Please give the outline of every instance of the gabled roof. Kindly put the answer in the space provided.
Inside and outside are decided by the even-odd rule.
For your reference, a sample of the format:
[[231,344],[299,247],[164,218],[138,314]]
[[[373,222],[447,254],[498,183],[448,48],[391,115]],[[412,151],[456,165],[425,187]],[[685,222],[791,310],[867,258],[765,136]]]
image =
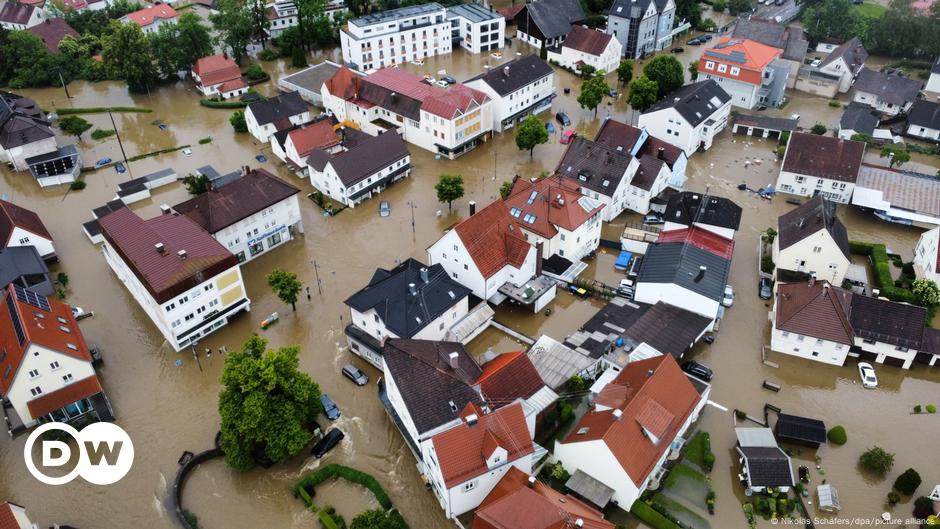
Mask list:
[[505,96],[533,83],[538,80],[553,74],[553,69],[549,64],[533,53],[504,63],[468,80],[467,83],[476,80],[481,80],[491,87],[498,95]]
[[853,101],[847,106],[840,119],[840,129],[845,130],[852,130],[856,132],[871,135],[880,122],[880,113],[869,105]]
[[[673,441],[678,432],[702,397],[669,354],[629,363],[608,386],[619,386],[626,389],[625,401],[615,408],[599,411],[593,409],[584,415],[568,436],[559,443],[568,444],[602,439],[607,447],[633,482],[638,486],[644,481]],[[614,410],[620,410],[621,418],[614,417]]]
[[633,158],[628,152],[619,150],[613,147],[577,136],[569,144],[556,169],[556,173],[570,179],[578,185],[607,196],[613,196],[630,167]]
[[909,304],[893,302],[872,297],[853,295],[851,299],[851,311],[849,319],[855,335],[861,338],[874,340],[900,347],[921,350],[923,346],[924,331],[927,313],[925,308]]
[[36,7],[25,3],[6,1],[0,9],[0,22],[21,25],[27,24],[31,18]]
[[41,237],[53,242],[53,238],[38,215],[34,212],[5,200],[0,199],[0,247],[5,247],[9,242],[14,229],[18,227],[40,237]]
[[[184,215],[165,214],[145,221],[128,208],[120,208],[99,219],[102,235],[155,299],[160,304],[237,265],[236,257],[193,220]],[[155,248],[158,243],[163,244],[164,249],[162,253]],[[186,254],[184,259],[177,253],[184,250]]]
[[[315,149],[308,159],[308,164],[320,171],[328,163],[332,165],[343,185],[348,188],[373,175],[378,171],[407,156],[410,154],[404,141],[400,135],[394,132],[388,131],[373,137],[363,133],[361,134],[351,133],[356,136],[354,144],[344,140],[343,144],[346,150],[333,154],[321,149]],[[352,134],[347,130],[346,135]]]
[[780,440],[790,440],[814,443],[825,443],[827,430],[823,421],[816,419],[780,413],[779,413],[775,428],[776,435],[785,439]]
[[475,511],[472,529],[578,529],[577,520],[581,520],[580,529],[614,529],[615,525],[603,519],[603,514],[569,494],[564,494],[555,490],[536,479],[533,484],[529,482],[530,476],[515,467],[510,467],[500,480]]
[[476,381],[491,408],[498,408],[520,399],[528,399],[546,385],[525,352],[518,351],[501,354],[483,365],[481,377]]
[[[440,316],[468,296],[470,290],[452,279],[439,263],[428,267],[414,259],[410,258],[390,270],[377,269],[368,285],[349,297],[344,303],[361,313],[374,309],[386,328],[397,336],[403,338],[411,338]],[[410,293],[410,285],[415,285],[415,294]]]
[[461,424],[436,435],[431,439],[436,453],[442,475],[447,488],[453,487],[489,471],[487,461],[496,446],[507,451],[505,465],[534,453],[534,446],[527,426],[522,404],[515,403],[478,417],[474,425],[465,421]]
[[[401,339],[386,339],[383,348],[383,356],[386,369],[393,379],[411,418],[419,434],[436,428],[460,417],[460,411],[470,404],[482,408],[485,403],[474,383],[482,374],[482,370],[473,357],[462,344],[453,342]],[[451,368],[449,356],[452,352],[457,354],[457,369]]]
[[915,101],[908,113],[908,124],[933,129],[940,129],[940,103],[923,99]]
[[47,47],[50,53],[54,54],[59,52],[59,43],[68,35],[78,40],[80,34],[72,28],[64,19],[60,18],[45,19],[41,24],[29,28],[29,31],[39,37]]
[[75,381],[57,390],[26,402],[30,415],[34,418],[42,417],[84,398],[88,398],[103,392],[98,377],[94,374],[83,379]]
[[213,234],[280,202],[298,193],[299,189],[263,169],[254,169],[235,180],[219,187],[214,187],[199,195],[174,206],[174,210],[190,218],[209,233]]
[[631,186],[647,191],[651,189],[664,169],[667,165],[664,160],[660,159],[653,155],[647,154],[642,154],[638,156],[639,165],[636,172],[630,182]]
[[594,56],[600,56],[607,48],[612,38],[612,35],[599,30],[590,28],[580,25],[573,25],[563,43],[563,47],[573,49]]
[[624,334],[638,343],[646,343],[661,353],[678,357],[682,356],[693,342],[702,335],[712,322],[709,318],[676,306],[661,302],[657,303],[644,312],[636,322],[628,328]]
[[[644,130],[608,117],[604,119],[600,129],[594,139],[595,142],[621,151],[632,152],[637,142],[643,134]],[[679,147],[666,141],[648,134],[637,152],[637,156],[649,155],[662,160],[671,168],[684,155],[684,151]]]
[[723,237],[713,232],[695,225],[681,229],[665,231],[661,232],[656,242],[662,243],[675,242],[680,242],[688,244],[707,251],[725,259],[731,260],[734,248],[734,241]]
[[875,95],[885,102],[898,105],[904,105],[916,100],[923,85],[922,81],[904,76],[900,71],[883,73],[863,67],[859,72],[853,86],[855,90]]
[[783,50],[782,58],[802,62],[805,56],[809,43],[805,38],[802,29],[796,26],[784,26],[774,21],[751,16],[753,17],[738,19],[732,34],[733,38],[749,39],[776,48]]
[[529,16],[539,29],[545,38],[550,39],[567,35],[574,23],[584,21],[586,17],[580,3],[576,0],[540,0],[527,4],[526,10]]
[[241,80],[241,72],[236,62],[220,54],[199,58],[192,69],[193,73],[199,76],[204,86],[211,86],[224,83],[228,81]]
[[535,249],[525,239],[519,223],[511,217],[502,201],[495,201],[455,226],[454,229],[484,278],[490,277],[506,266],[521,267],[529,253]]
[[821,63],[819,67],[823,67],[833,62],[839,58],[843,58],[853,74],[856,74],[868,58],[868,54],[861,41],[858,37],[854,37],[842,44],[830,53]]
[[348,67],[343,66],[324,82],[324,83],[330,94],[336,97],[346,100],[351,100],[355,95],[358,90],[360,80],[360,76],[355,73]]
[[[674,243],[651,244],[641,264],[636,283],[658,283],[675,284],[712,300],[721,301],[730,269],[730,260],[690,244]],[[704,266],[706,271],[700,270]]]
[[739,228],[742,214],[742,208],[732,201],[726,198],[686,191],[672,195],[668,201],[664,216],[665,221],[689,226],[695,223],[736,230]]
[[308,111],[308,106],[301,98],[298,92],[287,92],[269,99],[252,103],[248,107],[258,124],[263,125],[276,122],[281,119],[285,119],[302,113]]
[[853,296],[850,292],[830,286],[827,281],[817,281],[812,285],[806,282],[778,284],[775,327],[783,331],[792,332],[801,335],[810,336],[850,346],[854,345],[854,332],[848,318]]
[[169,5],[163,4],[157,4],[125,15],[126,19],[135,23],[139,26],[144,27],[148,26],[159,19],[167,20],[179,17],[179,13]]
[[865,149],[865,143],[849,140],[799,132],[793,132],[790,137],[782,167],[783,171],[804,175],[852,183],[856,181]]
[[674,108],[690,126],[696,127],[701,123],[710,118],[726,103],[731,100],[731,96],[712,79],[708,79],[683,86],[669,94],[652,106],[646,113],[656,112],[668,108]]
[[427,82],[420,75],[398,68],[388,67],[376,71],[360,80],[358,97],[366,102],[389,109],[415,120],[420,120],[420,109],[447,119],[452,119],[459,114],[465,113],[489,100],[486,94],[458,83],[445,89]]
[[570,180],[554,175],[534,181],[522,178],[514,179],[510,195],[504,200],[505,206],[513,218],[525,229],[550,239],[557,235],[559,227],[568,231],[574,231],[602,210],[606,205],[580,194],[577,186]]
[[[25,517],[25,509],[22,507],[11,502],[0,503],[0,529],[28,529],[32,526],[26,525],[22,525],[16,515],[17,513],[21,513],[21,517]],[[24,522],[28,522],[28,518]]]
[[11,93],[0,91],[0,147],[8,149],[51,138],[55,136],[45,115],[33,99]]
[[340,144],[342,140],[339,134],[335,131],[333,122],[329,119],[321,119],[305,126],[295,129],[289,131],[286,136],[289,137],[295,149],[301,157],[307,157],[314,149],[327,149]]
[[[13,247],[0,248],[0,288],[4,288],[12,282],[24,276],[47,276],[49,272],[47,266],[38,253],[34,246],[15,246]],[[47,294],[52,294],[51,289]]]
[[836,204],[818,195],[800,206],[780,216],[778,222],[779,249],[783,250],[822,230],[826,230],[846,258],[850,258],[850,254],[847,231],[836,215]]
[[[3,292],[3,301],[0,305],[0,347],[6,354],[0,358],[0,394],[6,395],[15,379],[20,365],[24,356],[32,344],[91,363],[92,358],[81,331],[68,305],[58,300],[39,295],[16,285],[9,285]],[[6,376],[8,369],[10,376]]]

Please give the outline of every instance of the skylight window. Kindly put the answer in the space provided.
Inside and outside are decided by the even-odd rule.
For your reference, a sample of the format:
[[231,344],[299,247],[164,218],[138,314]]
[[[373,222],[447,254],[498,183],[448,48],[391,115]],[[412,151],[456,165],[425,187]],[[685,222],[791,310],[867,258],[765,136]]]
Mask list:
[[521,210],[518,208],[515,207],[511,208],[510,213],[514,218],[519,218],[521,214]]
[[538,194],[538,192],[536,191],[532,191],[527,201],[529,205],[533,204]]
[[602,182],[602,186],[607,187],[608,187],[610,183],[609,180],[605,180]]
[[534,215],[530,214],[526,214],[523,219],[524,221],[525,222],[529,224],[533,224],[535,221],[537,217]]

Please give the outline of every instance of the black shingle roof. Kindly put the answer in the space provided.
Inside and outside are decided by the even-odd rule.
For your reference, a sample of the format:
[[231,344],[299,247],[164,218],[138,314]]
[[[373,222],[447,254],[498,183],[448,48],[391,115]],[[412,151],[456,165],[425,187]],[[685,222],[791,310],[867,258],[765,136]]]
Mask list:
[[917,100],[912,106],[908,115],[908,122],[909,124],[932,129],[940,129],[940,103],[926,100]]
[[916,100],[923,83],[919,80],[903,76],[898,72],[881,73],[863,66],[860,71],[853,86],[855,90],[873,94],[888,103],[902,105]]
[[45,276],[46,281],[38,286],[37,293],[48,296],[53,294],[53,289],[48,280],[48,269],[34,246],[16,246],[0,249],[0,288],[5,289],[7,285],[23,276]]
[[[409,259],[390,270],[377,269],[368,285],[348,298],[344,303],[362,313],[373,308],[388,330],[402,338],[411,338],[431,322],[469,295],[470,290],[451,279],[440,263],[428,267],[414,259]],[[427,283],[422,278],[421,269],[427,269]],[[416,294],[410,294],[409,284],[415,284]]]
[[708,327],[712,323],[711,319],[678,307],[661,302],[658,302],[647,311],[628,329],[626,334],[638,343],[644,342],[664,354],[670,354],[677,358],[681,356],[690,346]]
[[793,486],[793,475],[789,459],[783,451],[777,447],[737,447],[746,459],[745,464],[748,471],[750,487],[770,487]]
[[826,442],[826,430],[825,423],[821,420],[780,413],[775,428],[775,432],[779,440],[801,443],[820,444]]
[[466,81],[482,80],[501,96],[505,96],[519,89],[553,73],[552,67],[536,55],[532,54],[502,64],[497,67]]
[[573,23],[583,21],[586,17],[580,3],[576,0],[538,0],[527,5],[527,10],[530,18],[539,28],[545,38],[550,39],[567,35]]
[[572,140],[557,167],[556,172],[564,177],[573,179],[578,185],[590,189],[606,196],[613,196],[629,167],[633,157],[628,153],[578,136]]
[[840,128],[843,129],[853,130],[857,133],[862,133],[871,135],[880,122],[880,114],[869,105],[852,101],[845,110],[840,120]]
[[692,192],[681,192],[671,196],[668,202],[664,217],[665,221],[691,226],[693,222],[708,225],[736,230],[739,228],[742,214],[742,208],[729,199]]
[[260,126],[261,125],[272,123],[279,119],[286,119],[290,117],[304,112],[308,110],[307,104],[301,98],[298,92],[288,92],[263,101],[258,101],[250,104],[248,108]]
[[836,215],[836,204],[820,196],[816,196],[798,207],[778,217],[778,227],[779,249],[783,250],[823,229],[827,231],[847,259],[850,257],[847,230]]
[[853,295],[851,301],[851,308],[849,319],[855,335],[864,339],[870,339],[901,347],[913,349],[920,349],[923,345],[923,340],[927,310],[917,306],[858,295]]
[[695,127],[712,116],[720,107],[731,99],[730,95],[713,80],[709,79],[683,86],[667,95],[650,108],[647,113],[654,112],[668,108],[674,108],[691,126]]
[[[6,149],[10,149],[45,139],[54,137],[55,133],[51,129],[45,115],[32,99],[7,92],[0,92],[0,146]],[[6,6],[13,5],[7,2]]]
[[[670,243],[651,244],[641,264],[636,283],[668,283],[675,284],[712,300],[718,301],[722,299],[730,268],[730,261],[708,251],[689,244],[676,242]],[[703,265],[706,269],[703,274],[700,269]]]
[[407,147],[401,136],[394,132],[389,131],[372,137],[364,133],[352,132],[347,131],[348,137],[342,144],[348,149],[335,155],[321,149],[314,150],[306,161],[316,170],[321,172],[327,163],[331,164],[342,182],[347,188],[374,174],[379,170],[409,155]]

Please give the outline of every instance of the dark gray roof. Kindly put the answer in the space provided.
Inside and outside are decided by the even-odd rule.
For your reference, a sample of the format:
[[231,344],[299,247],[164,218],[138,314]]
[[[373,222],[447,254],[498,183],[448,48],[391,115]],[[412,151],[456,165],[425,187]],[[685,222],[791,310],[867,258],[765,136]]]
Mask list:
[[[175,211],[188,217],[209,233],[214,234],[269,207],[277,204],[299,193],[298,188],[263,169],[255,169],[237,178],[225,175],[215,180],[211,189],[174,206]],[[231,178],[227,185],[218,185],[223,178]]]
[[926,100],[916,100],[912,106],[908,114],[908,124],[934,129],[940,129],[940,103]]
[[608,13],[611,16],[622,18],[639,18],[643,16],[649,7],[651,0],[616,0],[612,5]]
[[582,325],[579,330],[591,335],[581,343],[576,344],[566,340],[565,345],[572,349],[586,351],[591,358],[598,359],[606,353],[610,345],[610,341],[606,336],[612,333],[623,336],[652,306],[644,303],[627,302],[621,298],[614,298]]
[[498,95],[505,96],[542,78],[552,74],[553,70],[551,66],[536,55],[532,54],[502,64],[484,73],[466,81],[466,83],[476,80],[481,80],[491,87]]
[[931,71],[932,74],[940,74],[940,56],[938,56],[934,63],[932,68]]
[[373,104],[389,111],[406,117],[415,121],[420,121],[420,111],[423,103],[420,100],[412,98],[372,82],[366,76],[359,86],[358,98]]
[[826,442],[826,429],[825,424],[822,420],[780,413],[775,428],[775,433],[781,441],[792,441],[808,443],[819,444]]
[[855,75],[868,58],[868,54],[861,41],[858,37],[854,37],[841,45],[831,52],[829,56],[820,63],[820,67],[827,65],[842,57],[854,75]]
[[446,8],[448,19],[455,17],[460,17],[475,23],[498,19],[502,16],[494,10],[488,9],[481,4],[473,3],[467,3],[465,4],[460,4]]
[[779,249],[783,250],[825,228],[846,258],[850,258],[847,230],[836,215],[836,204],[818,195],[800,206],[778,217],[778,227]]
[[538,27],[544,36],[549,39],[567,35],[573,23],[585,20],[586,16],[578,0],[540,0],[527,4],[528,15]]
[[664,354],[670,354],[677,358],[681,356],[708,327],[711,323],[711,319],[675,306],[664,303],[659,301],[648,310],[624,333],[638,343],[644,342]]
[[578,136],[570,143],[557,167],[556,172],[564,177],[573,179],[579,185],[597,192],[606,196],[612,196],[615,192],[629,167],[633,157],[628,153]]
[[[377,269],[368,285],[347,299],[345,303],[357,311],[362,312],[374,309],[386,328],[400,338],[411,338],[431,322],[469,295],[470,290],[452,279],[439,263],[428,267],[414,259],[409,258],[391,270]],[[410,292],[410,284],[415,284],[415,295]],[[427,281],[422,280],[422,270],[426,270]]]
[[846,130],[853,130],[857,133],[862,133],[871,135],[880,122],[880,114],[873,108],[869,105],[852,101],[845,110],[840,120],[840,129]]
[[695,127],[710,117],[723,105],[731,99],[730,95],[713,80],[709,79],[683,86],[667,95],[650,108],[647,113],[662,110],[668,108],[674,108],[691,126]]
[[308,110],[307,104],[301,98],[298,92],[288,92],[266,100],[251,103],[248,108],[252,113],[259,125],[269,124],[281,119],[287,119],[292,116],[302,113]]
[[804,58],[809,44],[805,37],[801,28],[794,26],[784,26],[774,21],[753,17],[749,19],[739,19],[733,31],[732,37],[752,40],[763,44],[783,50],[782,57],[785,59],[802,62]]
[[[35,102],[29,98],[6,92],[0,92],[0,146],[9,149],[53,137],[55,134],[50,127],[45,115]],[[13,5],[7,2],[7,6]]]
[[315,93],[319,94],[324,82],[330,78],[340,69],[341,65],[330,61],[325,61],[298,72],[281,78],[279,83],[289,83]]
[[[708,251],[689,244],[676,242],[672,243],[651,244],[641,264],[636,283],[655,283],[674,284],[718,302],[722,299],[730,269],[730,261]],[[703,274],[700,269],[703,265],[706,269]]]
[[[423,340],[387,339],[383,347],[383,354],[386,368],[392,378],[419,433],[426,432],[458,418],[461,410],[469,403],[482,407],[486,404],[474,384],[482,374],[482,369],[462,344],[454,342],[439,342]],[[457,369],[453,369],[449,363],[449,356],[453,351],[458,354]]]
[[911,349],[922,349],[926,317],[926,309],[917,306],[858,295],[853,295],[851,299],[851,310],[849,319],[855,335],[864,339],[869,339]]
[[[17,246],[0,249],[0,288],[4,289],[12,282],[24,276],[47,276],[49,270],[34,246]],[[53,293],[50,285],[46,285],[46,289],[37,292],[43,295],[49,295]]]
[[742,214],[742,208],[732,201],[726,198],[707,195],[699,193],[686,191],[672,195],[668,201],[664,216],[666,221],[689,226],[695,223],[737,230],[739,228]]
[[381,169],[409,155],[407,147],[401,136],[394,132],[389,131],[374,137],[363,138],[363,135],[355,135],[358,141],[353,144],[343,144],[349,149],[334,155],[320,149],[314,151],[308,158],[308,163],[318,171],[322,171],[328,161],[331,164],[342,182],[347,188],[372,175]]
[[799,121],[799,118],[784,118],[765,116],[757,116],[753,115],[737,114],[732,119],[732,124],[765,129],[781,131],[787,131],[791,132],[796,129]]
[[863,67],[860,71],[853,86],[855,90],[873,94],[888,103],[900,105],[915,101],[923,84],[922,81],[904,76],[900,72],[882,73]]
[[793,475],[789,459],[779,447],[738,447],[738,449],[746,459],[745,463],[748,473],[750,487],[770,487],[793,486]]

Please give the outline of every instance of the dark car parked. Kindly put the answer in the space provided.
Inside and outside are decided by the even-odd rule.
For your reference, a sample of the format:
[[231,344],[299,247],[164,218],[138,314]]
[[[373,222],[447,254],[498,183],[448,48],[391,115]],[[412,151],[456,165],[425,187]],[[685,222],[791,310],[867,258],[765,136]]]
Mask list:
[[324,409],[324,413],[329,420],[334,420],[338,419],[342,415],[339,409],[329,396],[326,394],[321,394],[320,399]]
[[771,299],[772,295],[772,288],[773,282],[770,278],[766,277],[761,277],[759,281],[759,297],[766,300]]
[[335,447],[345,436],[342,431],[336,428],[333,428],[316,443],[311,450],[311,455],[315,456],[318,459],[322,458],[325,454]]
[[684,52],[684,48],[682,47],[675,47],[670,50],[672,54],[673,53],[680,53]]
[[691,39],[685,44],[696,46],[701,45],[704,41],[701,37],[697,37],[692,39]]
[[711,381],[713,377],[713,371],[709,368],[697,362],[691,361],[686,361],[681,365],[681,369],[686,373],[706,381]]
[[555,117],[558,122],[567,127],[571,125],[571,121],[568,115],[564,112],[558,112]]
[[447,75],[442,75],[440,78],[449,84],[456,84],[457,80],[451,76]]

